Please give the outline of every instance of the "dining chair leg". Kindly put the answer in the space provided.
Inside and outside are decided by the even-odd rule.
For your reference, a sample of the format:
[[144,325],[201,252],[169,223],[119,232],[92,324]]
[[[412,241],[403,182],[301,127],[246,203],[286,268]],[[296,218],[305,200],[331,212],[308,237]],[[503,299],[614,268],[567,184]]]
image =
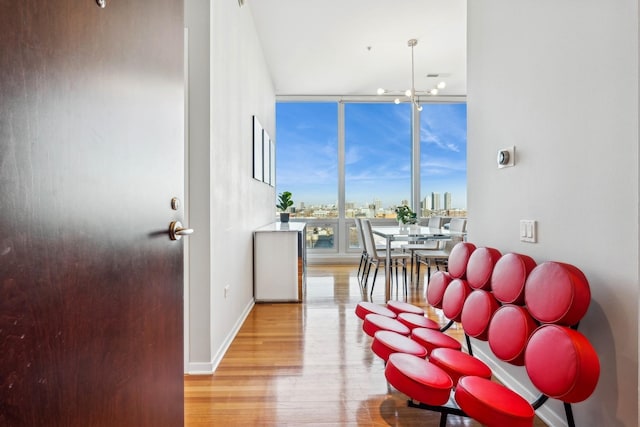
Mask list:
[[414,265],[414,263],[413,259],[415,255],[415,252],[412,250],[410,250],[410,257],[409,257],[411,260],[411,270],[410,268],[411,279],[413,282]]
[[364,283],[363,287],[366,289],[368,282],[370,272],[372,264],[372,263],[369,259],[366,268],[366,277],[364,273],[363,274],[364,279]]
[[[408,287],[407,278],[407,268],[406,264],[407,263],[403,264],[403,289],[404,290],[403,294],[405,299],[406,300],[408,296],[408,290],[407,285]],[[413,264],[412,267],[413,269]]]
[[357,277],[360,281],[364,276],[364,268],[362,268],[366,266],[366,253],[363,251],[361,255],[361,257],[359,266],[357,274]]
[[371,300],[372,296],[374,288],[377,275],[379,267],[379,264],[376,264],[376,268],[375,269],[373,278],[370,293],[370,298]]
[[396,297],[398,294],[399,287],[398,274],[398,260],[395,260],[395,272],[396,290]]

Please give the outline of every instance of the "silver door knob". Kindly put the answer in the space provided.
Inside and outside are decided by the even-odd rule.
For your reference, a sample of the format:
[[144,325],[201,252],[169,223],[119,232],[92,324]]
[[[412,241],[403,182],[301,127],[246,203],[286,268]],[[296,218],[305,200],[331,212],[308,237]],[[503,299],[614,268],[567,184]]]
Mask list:
[[191,235],[194,231],[193,229],[185,228],[184,229],[180,221],[174,221],[170,223],[169,230],[169,235],[171,240],[179,240],[185,235]]

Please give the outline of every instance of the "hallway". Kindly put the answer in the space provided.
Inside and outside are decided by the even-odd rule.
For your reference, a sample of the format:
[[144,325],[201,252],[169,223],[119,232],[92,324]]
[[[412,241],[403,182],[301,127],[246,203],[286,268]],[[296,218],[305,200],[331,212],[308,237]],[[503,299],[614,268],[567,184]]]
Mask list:
[[[356,277],[357,266],[309,266],[308,271],[307,290],[304,304],[257,304],[248,318],[213,376],[185,376],[185,423],[186,427],[223,426],[439,426],[439,414],[407,407],[406,397],[397,391],[388,389],[384,376],[384,364],[369,348],[371,339],[361,330],[362,322],[354,313],[355,305],[363,299]],[[449,415],[447,426],[481,426],[471,420]],[[378,277],[373,298],[374,302],[381,303],[384,299],[384,275]],[[422,289],[409,293],[408,302],[425,307]],[[427,309],[430,318],[445,323],[435,310]],[[546,425],[538,421],[535,426]],[[458,328],[458,338],[462,337]]]

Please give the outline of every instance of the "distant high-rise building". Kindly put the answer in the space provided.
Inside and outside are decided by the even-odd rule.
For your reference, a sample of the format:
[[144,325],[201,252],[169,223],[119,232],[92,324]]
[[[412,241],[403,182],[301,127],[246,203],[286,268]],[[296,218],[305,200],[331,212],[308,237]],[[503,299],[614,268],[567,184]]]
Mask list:
[[432,205],[431,209],[435,211],[437,211],[441,209],[441,203],[440,194],[432,191],[431,196],[431,205]]
[[444,195],[444,209],[447,210],[451,210],[452,208],[452,196],[450,192],[445,192]]

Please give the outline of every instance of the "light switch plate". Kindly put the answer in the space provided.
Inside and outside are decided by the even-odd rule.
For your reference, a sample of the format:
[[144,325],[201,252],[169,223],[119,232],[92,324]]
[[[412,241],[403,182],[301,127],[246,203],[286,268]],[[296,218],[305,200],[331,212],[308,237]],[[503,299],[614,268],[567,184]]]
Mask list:
[[520,220],[520,241],[524,242],[535,243],[537,242],[537,225],[535,220]]

